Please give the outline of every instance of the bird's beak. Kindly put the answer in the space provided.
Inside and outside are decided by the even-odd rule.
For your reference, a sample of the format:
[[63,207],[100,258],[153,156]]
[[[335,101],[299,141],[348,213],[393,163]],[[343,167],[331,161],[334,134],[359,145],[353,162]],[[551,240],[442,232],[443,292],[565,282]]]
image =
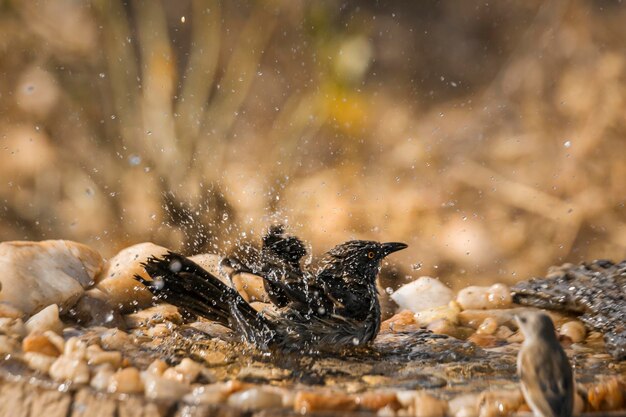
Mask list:
[[398,242],[390,242],[386,243],[383,243],[382,246],[384,256],[386,256],[394,252],[407,248],[408,246],[407,244]]

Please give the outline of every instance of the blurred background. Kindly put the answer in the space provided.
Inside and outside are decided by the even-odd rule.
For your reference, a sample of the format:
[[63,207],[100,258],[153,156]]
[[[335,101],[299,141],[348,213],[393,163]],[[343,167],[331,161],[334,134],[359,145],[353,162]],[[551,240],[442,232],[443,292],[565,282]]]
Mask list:
[[240,242],[256,241],[271,222],[284,222],[319,253],[347,239],[358,238],[409,242],[410,248],[388,259],[399,283],[422,274],[438,277],[455,288],[470,283],[511,282],[544,273],[549,265],[603,258],[622,259],[626,254],[626,24],[626,8],[621,1],[341,1],[267,0],[263,1],[157,0],[0,0],[0,240],[65,238],[84,242],[109,257],[130,244],[149,241],[189,254],[229,251]]

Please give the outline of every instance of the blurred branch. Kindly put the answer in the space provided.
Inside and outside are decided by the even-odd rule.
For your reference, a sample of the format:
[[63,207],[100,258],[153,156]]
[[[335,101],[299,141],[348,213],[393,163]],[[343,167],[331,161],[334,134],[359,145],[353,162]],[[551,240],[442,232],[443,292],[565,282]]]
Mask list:
[[219,56],[221,28],[221,17],[220,2],[216,0],[193,0],[192,7],[192,37],[190,47],[190,56],[182,82],[182,90],[176,107],[178,131],[185,148],[192,152],[199,132],[203,114],[206,109],[209,97],[215,78]]
[[[246,98],[256,74],[263,54],[276,25],[276,17],[267,12],[263,3],[259,3],[252,16],[248,19],[226,67],[217,91],[207,110],[201,127],[207,137],[211,137],[221,140],[226,137],[237,117],[238,111]],[[203,143],[202,139],[197,143],[205,149],[216,145],[216,141],[208,142],[205,137]],[[215,151],[223,152],[223,149],[215,149]]]

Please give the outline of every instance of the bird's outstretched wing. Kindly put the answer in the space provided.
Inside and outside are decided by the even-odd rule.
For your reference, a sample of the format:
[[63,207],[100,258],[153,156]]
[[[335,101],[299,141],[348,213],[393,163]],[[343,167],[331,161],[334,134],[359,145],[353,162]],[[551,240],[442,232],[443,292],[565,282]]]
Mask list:
[[[535,349],[531,347],[521,351],[518,370],[525,396],[531,408],[536,408],[543,417],[571,417],[573,409],[573,396],[574,392],[571,368],[565,354],[562,350],[548,352],[543,349]],[[538,358],[547,358],[542,361]]]

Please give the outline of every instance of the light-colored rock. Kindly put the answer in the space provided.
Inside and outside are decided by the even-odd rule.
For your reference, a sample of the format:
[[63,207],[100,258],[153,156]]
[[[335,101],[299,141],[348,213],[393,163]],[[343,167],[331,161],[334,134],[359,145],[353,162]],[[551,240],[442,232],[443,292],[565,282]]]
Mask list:
[[122,330],[116,329],[110,329],[100,334],[100,343],[103,348],[107,350],[120,350],[126,346],[132,343],[132,339],[130,335]]
[[164,371],[162,375],[164,379],[169,379],[174,381],[181,382],[188,384],[193,383],[203,369],[203,366],[196,362],[188,358],[184,358],[179,364]]
[[259,276],[247,273],[239,273],[232,276],[233,287],[249,302],[258,301],[266,303],[270,301],[264,288],[263,279]]
[[484,335],[493,335],[498,329],[498,321],[491,317],[488,317],[481,323],[476,332],[477,334]]
[[87,343],[83,340],[77,337],[71,337],[66,341],[63,354],[65,356],[82,360],[86,360],[87,356]]
[[255,410],[273,408],[277,408],[282,406],[282,396],[276,392],[262,387],[256,387],[231,394],[228,398],[227,403],[231,406],[240,408],[246,410]]
[[415,313],[409,310],[405,310],[396,314],[390,318],[382,322],[380,331],[381,333],[392,332],[399,332],[412,327],[418,326],[415,320]]
[[110,393],[140,393],[144,391],[144,387],[138,370],[133,367],[127,367],[129,368],[120,369],[111,376],[107,390]]
[[415,320],[417,324],[424,327],[438,320],[446,320],[451,323],[456,324],[458,321],[458,315],[461,310],[457,303],[454,301],[447,303],[449,304],[420,311],[415,313]]
[[172,328],[171,323],[160,323],[150,327],[146,331],[147,335],[152,338],[163,338],[169,336],[172,332]]
[[332,411],[336,412],[341,411],[352,411],[356,409],[357,405],[355,399],[351,396],[344,393],[338,392],[310,391],[312,392],[301,391],[296,394],[296,397],[294,403],[294,411],[298,413],[305,414],[320,411]]
[[394,292],[391,297],[398,305],[402,310],[407,309],[415,312],[446,305],[453,299],[453,295],[452,290],[436,279],[429,277],[421,277],[416,280],[408,284],[404,285]]
[[463,310],[480,309],[490,309],[509,308],[512,304],[512,297],[509,287],[503,284],[498,283],[489,287],[473,286],[467,287],[458,292],[457,299],[456,299]]
[[230,394],[223,388],[223,384],[218,384],[204,385],[194,388],[192,392],[184,397],[184,402],[193,405],[203,405],[220,404],[225,403]]
[[448,405],[446,401],[441,400],[430,395],[423,393],[418,393],[414,400],[414,413],[415,417],[444,417],[446,414],[448,409]]
[[478,405],[478,411],[479,417],[496,417],[507,416],[517,411],[524,402],[521,391],[517,390],[508,391],[502,390],[497,391],[486,391],[480,394]]
[[517,324],[514,319],[515,315],[532,310],[532,311],[536,311],[536,309],[523,307],[521,308],[504,309],[484,310],[477,309],[471,310],[463,310],[458,314],[460,324],[466,326],[476,329],[488,318],[495,320],[499,326],[502,325],[506,325],[513,328],[517,328]]
[[92,284],[96,276],[102,268],[103,260],[98,253],[86,246],[75,242],[60,240],[49,240],[40,242],[21,242],[17,241],[0,243],[0,269],[3,273],[0,279],[2,290],[0,294],[0,302],[6,302],[29,315],[33,314],[45,307],[55,303],[62,308],[67,308],[73,305],[80,297],[88,286]]
[[57,348],[45,335],[37,333],[26,336],[22,343],[22,350],[25,352],[37,353],[51,357],[59,357],[62,351]]
[[499,339],[506,340],[510,338],[514,333],[509,327],[505,326],[499,326],[494,335],[495,336]]
[[46,374],[48,373],[52,365],[57,359],[54,357],[39,353],[33,352],[26,352],[23,356],[24,361],[30,369]]
[[59,334],[63,331],[63,324],[60,319],[59,314],[59,308],[55,303],[46,307],[30,318],[26,323],[26,328],[29,334],[36,333],[43,333],[46,331],[52,331]]
[[158,359],[156,359],[149,365],[146,371],[155,375],[160,376],[168,369],[168,367],[167,363],[162,360]]
[[573,320],[565,323],[560,327],[559,334],[562,336],[568,337],[570,339],[575,343],[579,343],[585,340],[586,334],[586,329],[583,323],[577,320]]
[[178,400],[182,398],[191,391],[191,387],[187,383],[167,379],[150,372],[144,372],[141,374],[144,387],[144,394],[147,398],[157,400]]
[[401,405],[397,398],[396,393],[389,391],[370,391],[357,395],[355,400],[360,409],[371,410],[376,411],[385,408],[390,408],[394,410],[401,408]]
[[451,417],[478,417],[478,405],[479,399],[478,395],[474,394],[466,394],[464,395],[460,395],[456,397],[449,401],[448,405],[449,409],[449,413]]
[[43,334],[56,348],[59,352],[64,352],[65,348],[65,341],[62,336],[52,331],[45,331]]
[[101,349],[98,345],[92,345],[87,347],[86,352],[86,356],[88,365],[92,366],[96,366],[105,364],[109,364],[114,369],[120,368],[122,361],[122,357],[121,352],[117,351],[105,351]]
[[426,328],[436,334],[442,334],[450,336],[455,338],[464,340],[471,336],[474,332],[473,329],[456,325],[444,319],[440,319],[433,322],[428,325]]
[[411,390],[401,390],[396,392],[396,397],[398,401],[403,408],[408,408],[413,406],[415,401],[415,398],[417,394],[417,391]]
[[142,284],[134,279],[135,274],[147,279],[151,279],[140,264],[146,261],[150,256],[154,256],[158,257],[166,254],[168,250],[166,248],[150,243],[141,243],[129,247],[122,250],[109,260],[102,272],[97,278],[97,283],[96,287],[107,295],[107,299],[112,306],[117,307],[123,312],[131,311],[136,308],[148,307],[152,302],[152,295],[148,289]]
[[95,389],[102,392],[107,392],[112,377],[115,373],[113,369],[110,365],[103,365],[97,367],[93,376],[90,382],[90,386]]
[[84,360],[62,355],[56,359],[49,369],[49,373],[52,378],[57,381],[70,381],[76,384],[87,384],[89,381],[90,374],[88,366]]
[[175,323],[182,323],[182,317],[178,310],[178,308],[170,304],[162,303],[161,304],[141,310],[135,313],[129,314],[124,317],[125,323],[130,328],[146,327],[167,321]]
[[14,318],[2,317],[0,320],[0,333],[10,336],[15,336],[21,338],[25,336],[27,332],[26,327],[22,319],[18,318]]
[[227,275],[220,266],[222,260],[222,256],[215,254],[206,253],[202,254],[196,254],[187,258],[200,266],[207,271],[218,277],[221,281],[230,286],[230,283]]

